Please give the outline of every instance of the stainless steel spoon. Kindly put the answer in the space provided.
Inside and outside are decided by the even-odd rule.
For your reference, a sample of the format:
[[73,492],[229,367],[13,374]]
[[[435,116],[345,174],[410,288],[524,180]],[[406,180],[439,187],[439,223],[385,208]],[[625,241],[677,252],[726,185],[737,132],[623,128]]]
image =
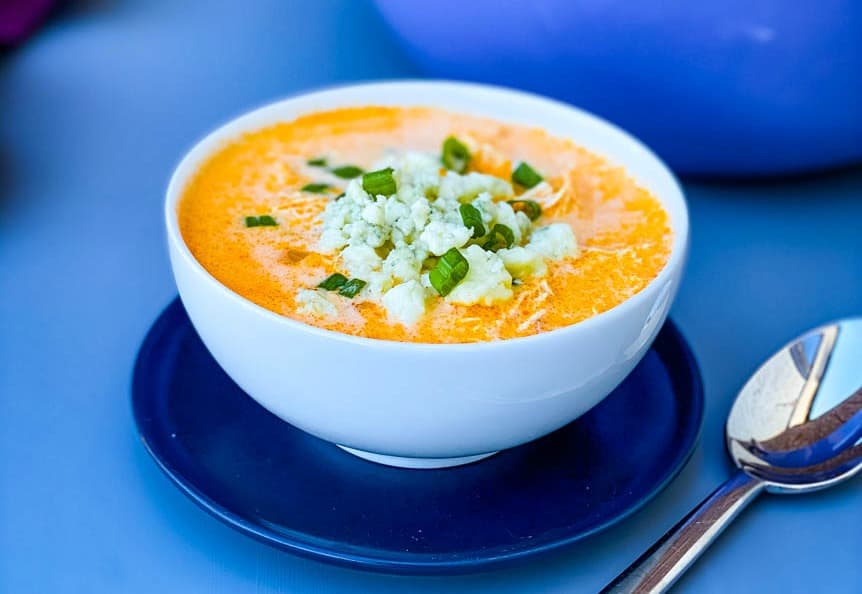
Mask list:
[[832,323],[808,332],[784,347],[761,366],[741,390],[731,410],[726,427],[726,446],[739,471],[675,526],[606,588],[601,593],[653,593],[667,590],[747,504],[764,490],[773,493],[801,493],[826,488],[849,478],[862,469],[862,317]]

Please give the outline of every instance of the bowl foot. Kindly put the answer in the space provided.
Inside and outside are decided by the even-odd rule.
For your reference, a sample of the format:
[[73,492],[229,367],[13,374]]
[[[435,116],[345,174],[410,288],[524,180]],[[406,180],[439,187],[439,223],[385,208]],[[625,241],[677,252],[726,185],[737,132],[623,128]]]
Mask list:
[[498,452],[493,452],[469,456],[445,458],[424,458],[404,457],[384,455],[355,449],[349,447],[338,445],[343,450],[363,459],[380,464],[402,468],[417,469],[431,469],[451,467],[467,464],[478,461],[493,455]]

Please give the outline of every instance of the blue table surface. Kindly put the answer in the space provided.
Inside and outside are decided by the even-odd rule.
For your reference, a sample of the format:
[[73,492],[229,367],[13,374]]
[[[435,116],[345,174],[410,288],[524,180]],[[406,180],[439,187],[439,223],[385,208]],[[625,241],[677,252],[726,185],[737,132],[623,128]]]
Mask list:
[[[592,592],[601,587],[721,481],[730,471],[723,447],[723,422],[737,390],[762,359],[799,331],[834,318],[862,313],[862,170],[767,183],[685,183],[692,216],[691,258],[673,313],[701,362],[708,405],[700,444],[682,474],[650,504],[626,521],[561,553],[505,571],[448,578],[404,578],[351,571],[293,557],[241,536],[198,509],[164,478],[138,441],[129,408],[130,375],[136,351],[149,325],[175,294],[164,245],[161,210],[166,179],[184,150],[216,124],[261,103],[310,87],[351,80],[417,76],[368,3],[339,1],[151,2],[94,2],[68,9],[23,47],[0,58],[0,592],[469,592]],[[730,528],[678,585],[679,592],[862,592],[862,484],[856,480],[829,491],[798,497],[764,496]]]

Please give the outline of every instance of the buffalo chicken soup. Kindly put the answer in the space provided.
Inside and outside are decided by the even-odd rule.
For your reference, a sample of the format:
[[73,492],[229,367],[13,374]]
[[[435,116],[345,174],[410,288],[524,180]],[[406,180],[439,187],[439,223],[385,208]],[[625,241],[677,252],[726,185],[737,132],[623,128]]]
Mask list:
[[326,329],[363,337],[427,343],[464,343],[522,337],[571,325],[614,307],[644,288],[666,264],[672,243],[668,215],[655,197],[616,167],[567,139],[554,137],[543,130],[429,108],[360,107],[316,113],[249,133],[224,145],[203,164],[187,185],[178,207],[181,233],[192,254],[212,276],[240,295],[276,313]]

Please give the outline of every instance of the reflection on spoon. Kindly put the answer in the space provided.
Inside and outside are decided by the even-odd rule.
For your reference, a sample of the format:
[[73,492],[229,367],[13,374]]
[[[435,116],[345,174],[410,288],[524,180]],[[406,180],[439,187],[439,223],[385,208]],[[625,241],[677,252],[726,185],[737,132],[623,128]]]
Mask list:
[[862,317],[834,323],[814,330],[798,338],[770,358],[743,387],[730,413],[726,427],[726,443],[730,454],[740,471],[712,494],[705,501],[674,527],[602,592],[649,593],[666,591],[740,511],[763,490],[775,493],[807,492],[827,487],[847,479],[862,470],[862,343]]

